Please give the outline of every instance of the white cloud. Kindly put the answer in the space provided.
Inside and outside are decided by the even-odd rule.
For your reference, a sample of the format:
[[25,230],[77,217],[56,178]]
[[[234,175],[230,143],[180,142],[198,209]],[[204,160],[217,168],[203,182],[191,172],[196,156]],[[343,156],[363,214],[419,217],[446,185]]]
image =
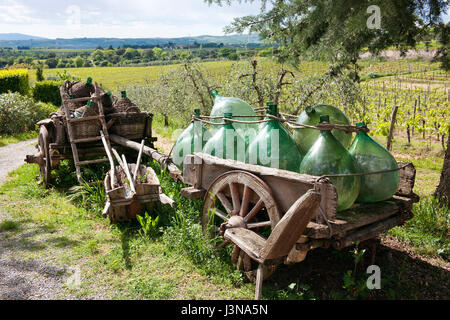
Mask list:
[[[252,4],[234,2],[233,6],[227,6],[209,5],[202,0],[102,0],[78,1],[44,0],[40,1],[24,0],[0,0],[0,27],[8,26],[9,32],[18,32],[44,36],[49,38],[64,37],[171,37],[206,34],[218,35],[223,33],[223,28],[230,23],[234,17],[257,13],[261,4],[257,1]],[[74,21],[73,10],[67,11],[72,6],[80,6],[80,25],[67,24],[67,20]],[[3,16],[9,20],[2,19]]]
[[32,17],[32,9],[29,7],[19,3],[18,1],[10,0],[2,0],[0,3],[0,22],[4,23],[19,24],[39,22],[39,19]]

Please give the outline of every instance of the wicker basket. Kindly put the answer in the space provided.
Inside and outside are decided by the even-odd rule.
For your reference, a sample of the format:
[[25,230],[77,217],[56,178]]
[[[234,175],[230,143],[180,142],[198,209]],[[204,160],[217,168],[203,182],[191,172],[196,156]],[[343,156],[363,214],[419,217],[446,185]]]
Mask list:
[[71,124],[73,136],[73,139],[80,139],[98,136],[101,129],[101,123],[97,120],[89,120],[87,121],[79,122],[75,122]]
[[106,116],[106,121],[108,122],[113,119],[114,123],[109,130],[110,133],[115,134],[130,140],[135,140],[144,138],[146,135],[146,127],[148,119],[148,114],[144,112],[140,113],[118,113],[110,114]]

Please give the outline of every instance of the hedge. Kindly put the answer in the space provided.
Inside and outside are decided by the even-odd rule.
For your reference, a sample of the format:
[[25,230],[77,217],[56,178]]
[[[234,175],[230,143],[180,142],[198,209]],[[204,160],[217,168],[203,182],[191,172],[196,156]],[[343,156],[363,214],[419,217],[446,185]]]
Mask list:
[[0,70],[0,94],[5,93],[9,91],[14,92],[18,92],[23,95],[27,95],[30,89],[29,80],[28,70],[24,69],[15,69],[13,70]]
[[36,101],[40,101],[46,103],[51,103],[56,106],[61,106],[62,103],[60,93],[60,88],[64,83],[64,81],[47,80],[45,81],[37,82],[32,89],[32,93],[33,97]]
[[0,134],[9,134],[20,133],[35,130],[37,122],[48,117],[51,112],[54,112],[58,109],[49,104],[40,103],[36,103],[31,97],[23,96],[18,93],[7,93],[5,94],[0,94]]

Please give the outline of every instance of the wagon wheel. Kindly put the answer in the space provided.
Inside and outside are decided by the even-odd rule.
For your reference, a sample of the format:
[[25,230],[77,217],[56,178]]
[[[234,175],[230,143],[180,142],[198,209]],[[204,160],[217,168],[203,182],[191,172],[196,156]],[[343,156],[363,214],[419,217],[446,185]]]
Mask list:
[[38,140],[38,151],[41,155],[42,159],[39,164],[39,174],[45,186],[47,186],[50,184],[51,176],[51,170],[49,146],[49,136],[47,128],[41,125]]
[[[258,264],[251,259],[248,255],[237,246],[222,237],[225,230],[224,227],[226,223],[230,223],[236,226],[244,227],[253,231],[266,238],[269,236],[272,229],[277,224],[280,219],[280,214],[270,189],[265,182],[256,176],[244,171],[231,171],[217,177],[210,187],[204,198],[202,214],[202,224],[203,232],[211,239],[216,239],[216,246],[223,247],[229,245],[233,245],[232,254],[232,263],[237,265],[237,269],[243,269],[247,277],[250,281],[255,281],[256,277],[256,271]],[[276,270],[276,265],[266,268],[264,274],[266,279]]]

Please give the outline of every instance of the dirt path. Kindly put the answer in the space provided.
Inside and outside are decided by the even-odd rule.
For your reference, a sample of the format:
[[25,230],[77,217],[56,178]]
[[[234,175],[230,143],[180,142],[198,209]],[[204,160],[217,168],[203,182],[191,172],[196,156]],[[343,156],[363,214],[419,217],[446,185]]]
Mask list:
[[0,148],[0,185],[4,183],[7,179],[8,173],[16,169],[24,163],[25,156],[28,154],[33,154],[37,152],[35,146],[38,140],[34,139],[29,140],[24,141],[17,143],[8,145]]

